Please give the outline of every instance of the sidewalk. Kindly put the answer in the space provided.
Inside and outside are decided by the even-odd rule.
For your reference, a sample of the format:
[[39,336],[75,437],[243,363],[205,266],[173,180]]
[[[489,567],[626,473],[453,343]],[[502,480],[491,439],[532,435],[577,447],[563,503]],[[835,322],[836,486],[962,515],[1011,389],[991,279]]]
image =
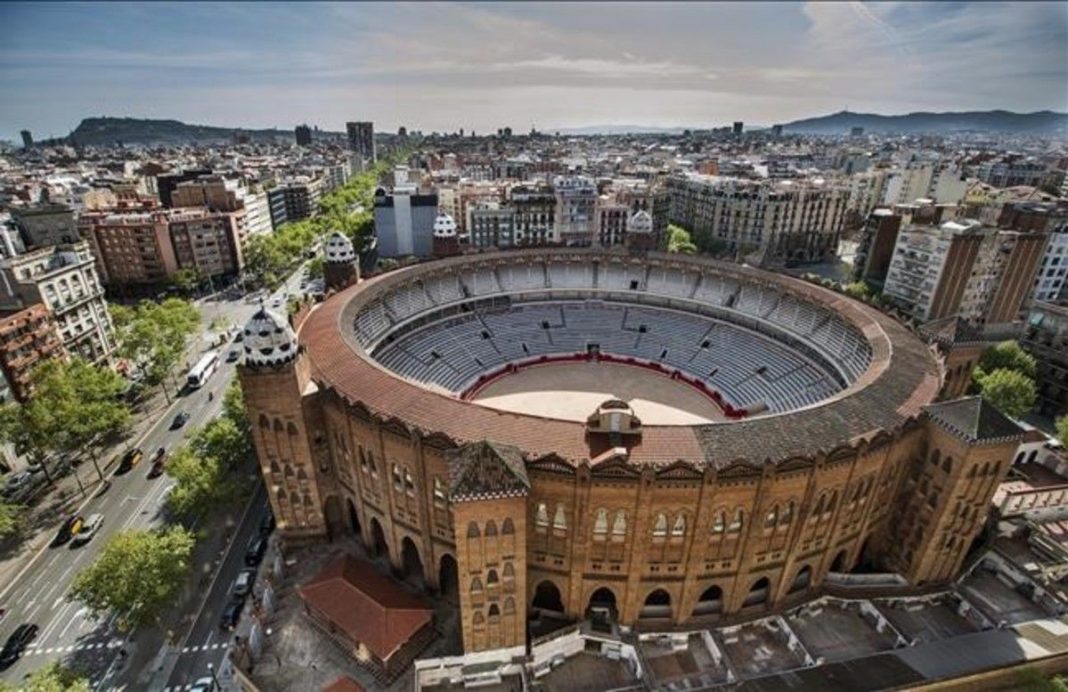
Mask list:
[[[15,578],[50,541],[62,520],[96,492],[100,482],[92,461],[87,454],[83,456],[77,467],[69,474],[57,480],[54,488],[37,499],[35,505],[29,507],[23,537],[0,544],[0,585],[12,585]],[[142,437],[159,419],[161,415],[169,406],[162,392],[157,390],[134,411],[129,433],[108,446],[98,450],[97,458],[105,478],[109,475],[109,466],[123,451]],[[80,491],[75,474],[81,481],[85,494]]]

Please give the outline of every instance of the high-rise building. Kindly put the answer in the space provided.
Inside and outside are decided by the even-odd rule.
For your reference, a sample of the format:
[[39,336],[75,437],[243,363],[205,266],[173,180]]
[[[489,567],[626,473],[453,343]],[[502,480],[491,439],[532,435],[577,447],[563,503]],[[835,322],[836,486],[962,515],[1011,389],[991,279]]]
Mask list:
[[283,182],[268,191],[268,200],[273,227],[277,228],[284,223],[296,221],[310,217],[317,209],[319,201],[323,193],[323,179],[304,176],[299,177]]
[[296,144],[299,146],[309,146],[312,142],[312,130],[307,124],[297,125],[295,129],[295,134]]
[[591,179],[581,176],[565,177],[561,176],[554,179],[553,184],[555,199],[555,223],[554,236],[558,241],[568,245],[585,247],[593,244],[595,221],[594,217],[597,198],[597,187]]
[[43,248],[0,261],[0,278],[4,287],[0,290],[0,311],[18,311],[37,304],[42,304],[52,312],[65,349],[69,354],[79,356],[91,362],[106,361],[115,347],[111,318],[107,308],[103,289],[94,266],[94,257],[85,241],[72,244]]
[[378,252],[381,257],[401,257],[405,256],[430,257],[433,253],[433,226],[438,213],[438,200],[436,192],[421,192],[416,185],[395,186],[390,194],[380,188],[374,199],[374,211],[375,231],[378,242]]
[[170,238],[166,213],[160,212],[150,212],[122,213],[113,211],[82,214],[79,221],[81,233],[91,243],[96,261],[96,266],[102,281],[108,286],[121,286],[162,284],[177,271],[179,267]]
[[553,189],[545,183],[527,183],[512,186],[508,193],[509,204],[515,211],[514,241],[516,246],[537,246],[555,243],[559,241],[555,233],[556,201]]
[[734,135],[740,135],[743,133],[744,125],[743,121],[734,121],[732,130]]
[[985,239],[961,308],[961,317],[977,325],[1009,325],[1021,323],[1025,309],[1033,292],[1033,284],[1048,241],[1048,236],[1040,232],[1025,232],[991,229]]
[[184,209],[170,214],[168,220],[169,235],[178,267],[184,269],[193,269],[201,276],[213,277],[239,274],[242,264],[241,224],[244,214],[244,210],[228,213],[214,212],[198,209]]
[[469,207],[468,212],[467,234],[470,240],[470,246],[478,248],[509,248],[515,245],[515,209],[495,201],[484,201]]
[[33,147],[34,142],[31,131],[25,129],[20,131],[20,133],[24,148],[28,149]]
[[883,291],[914,318],[923,321],[934,320],[958,314],[976,261],[980,253],[985,234],[980,224],[972,219],[962,222],[948,221],[939,226],[910,226],[899,233]]
[[857,249],[854,259],[854,278],[881,286],[885,281],[903,219],[902,215],[885,208],[873,210],[866,220],[861,231]]
[[1033,288],[1033,297],[1034,301],[1051,302],[1068,299],[1068,223],[1056,228],[1050,233],[1044,254],[1039,265]]
[[361,164],[360,171],[377,162],[374,135],[373,122],[359,121],[361,122],[346,122],[346,129],[349,148],[357,157]]

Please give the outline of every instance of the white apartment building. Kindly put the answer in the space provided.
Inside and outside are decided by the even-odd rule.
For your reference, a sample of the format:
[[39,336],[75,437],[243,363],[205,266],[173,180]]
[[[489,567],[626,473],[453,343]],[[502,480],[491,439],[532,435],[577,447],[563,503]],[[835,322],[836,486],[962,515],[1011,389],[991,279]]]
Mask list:
[[68,352],[95,363],[107,361],[115,347],[113,326],[104,296],[104,292],[95,269],[95,260],[86,241],[40,249],[0,261],[0,310],[20,310],[40,302],[53,312],[60,336]]
[[945,222],[939,226],[910,226],[899,232],[883,291],[915,319],[925,321],[957,314],[970,280],[974,263],[979,254],[983,237],[981,224],[973,220]]
[[594,221],[594,210],[597,199],[597,187],[591,179],[581,176],[564,177],[559,175],[553,182],[555,201],[555,236],[566,245],[588,246],[593,243]]
[[1049,241],[1039,267],[1034,284],[1033,301],[1053,303],[1068,292],[1068,234],[1068,226],[1060,226],[1049,234]]

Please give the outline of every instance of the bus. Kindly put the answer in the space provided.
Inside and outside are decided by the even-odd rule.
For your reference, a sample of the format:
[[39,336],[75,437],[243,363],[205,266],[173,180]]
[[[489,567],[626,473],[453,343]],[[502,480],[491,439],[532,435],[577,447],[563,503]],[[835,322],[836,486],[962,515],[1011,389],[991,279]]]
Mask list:
[[202,386],[215,371],[219,363],[219,354],[215,350],[204,355],[194,366],[189,372],[187,381],[189,389],[196,389]]

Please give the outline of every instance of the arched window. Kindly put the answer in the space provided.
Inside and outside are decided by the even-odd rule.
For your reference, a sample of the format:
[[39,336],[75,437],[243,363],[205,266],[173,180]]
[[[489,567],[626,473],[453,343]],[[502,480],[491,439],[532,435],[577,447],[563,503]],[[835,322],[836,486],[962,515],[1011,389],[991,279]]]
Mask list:
[[817,501],[812,513],[809,518],[810,521],[816,520],[818,518],[824,513],[825,509],[825,503],[826,499],[825,495],[821,494]]
[[602,537],[608,533],[608,524],[607,509],[601,508],[596,512],[593,530],[594,535]]
[[685,535],[686,527],[686,519],[684,513],[679,513],[676,517],[671,533],[673,537],[681,537]]
[[952,471],[952,456],[947,456],[943,461],[941,467],[943,471],[948,474]]
[[409,496],[414,496],[415,492],[415,488],[414,479],[412,475],[409,470],[405,466],[404,473],[404,482],[406,491]]
[[511,562],[505,562],[502,572],[502,579],[505,581],[511,581],[515,579],[515,571],[513,566]]
[[438,476],[433,479],[433,492],[435,505],[442,506],[446,503],[446,497],[444,484]]
[[547,507],[546,503],[541,502],[536,505],[535,516],[535,527],[543,529],[548,528],[549,522]]
[[481,593],[483,590],[483,585],[481,579],[476,576],[471,579],[470,592],[473,593]]
[[395,462],[392,466],[392,475],[394,487],[397,492],[402,491],[402,477],[400,468]]
[[938,466],[940,461],[940,451],[936,449],[931,452],[929,457],[929,461],[932,466]]
[[618,537],[626,536],[626,516],[624,510],[618,510],[615,515],[612,528],[612,532],[613,536]]
[[485,534],[487,537],[492,536],[497,536],[497,528],[495,522],[491,519],[486,523]]
[[503,611],[504,615],[515,615],[515,602],[513,598],[509,597],[504,600]]
[[499,607],[495,602],[489,606],[488,613],[488,617],[491,621],[500,617],[500,611]]
[[723,534],[726,530],[726,512],[720,511],[714,516],[711,527],[711,532],[714,534]]
[[558,504],[555,511],[553,521],[553,529],[562,531],[567,529],[567,524],[564,507],[562,504]]
[[490,569],[487,574],[486,584],[488,588],[496,587],[499,583],[499,579],[497,571],[494,569]]
[[768,512],[765,517],[765,528],[769,528],[774,527],[777,522],[778,516],[778,508],[775,504]]
[[969,470],[967,476],[968,479],[973,479],[976,477],[977,469],[974,465]]
[[792,500],[787,502],[779,516],[779,525],[788,525],[792,520],[795,508],[795,504]]
[[468,526],[467,535],[468,538],[480,538],[480,530],[477,522],[471,521]]
[[515,533],[514,524],[511,518],[506,518],[502,523],[502,527],[501,531],[502,535],[511,535]]
[[742,509],[738,509],[735,514],[733,519],[728,528],[728,533],[739,533],[742,529],[744,522],[744,512]]
[[474,626],[477,627],[483,626],[485,623],[485,617],[481,611],[476,611],[473,615],[472,621]]
[[666,514],[660,513],[655,517],[652,533],[654,537],[663,537],[667,535],[668,525]]

